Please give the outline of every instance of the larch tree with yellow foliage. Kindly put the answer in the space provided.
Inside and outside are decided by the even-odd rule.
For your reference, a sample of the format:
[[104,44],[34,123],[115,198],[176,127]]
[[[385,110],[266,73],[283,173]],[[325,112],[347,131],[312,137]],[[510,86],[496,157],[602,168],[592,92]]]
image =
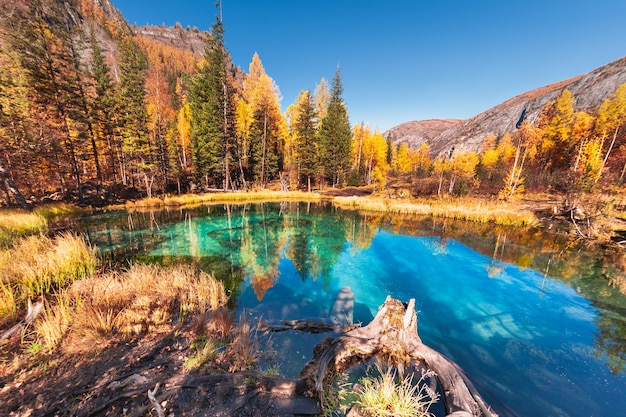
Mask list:
[[432,166],[430,147],[427,143],[422,143],[418,149],[411,156],[412,160],[412,164],[417,175],[421,177],[429,174]]
[[397,153],[397,161],[396,170],[400,173],[408,173],[413,171],[413,162],[412,153],[413,153],[406,142],[404,142],[399,145]]
[[[609,98],[602,103],[598,111],[597,124],[597,132],[601,135],[603,144],[602,148],[604,149],[604,145],[607,137],[610,137],[610,143],[604,155],[601,166],[595,181],[598,181],[613,149],[617,146],[622,146],[626,147],[626,84],[621,84]],[[619,178],[619,182],[623,182],[626,171],[626,160],[624,160],[622,169]]]
[[249,172],[260,187],[264,188],[267,182],[275,178],[282,167],[283,148],[286,131],[285,121],[280,111],[280,94],[278,88],[272,79],[266,74],[258,54],[255,53],[249,68],[249,76],[244,82],[244,96],[250,109],[250,122],[248,136],[249,150],[248,166]]

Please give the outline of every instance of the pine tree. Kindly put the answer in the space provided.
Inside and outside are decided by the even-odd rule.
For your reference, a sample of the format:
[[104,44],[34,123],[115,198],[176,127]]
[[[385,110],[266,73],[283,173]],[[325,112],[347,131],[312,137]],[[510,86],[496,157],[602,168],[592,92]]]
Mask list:
[[148,63],[146,57],[139,47],[130,36],[124,36],[119,45],[120,51],[120,60],[119,65],[121,74],[116,103],[120,114],[120,129],[123,142],[122,165],[122,178],[124,185],[129,177],[134,183],[134,179],[142,180],[148,197],[152,196],[152,187],[156,173],[156,167],[154,157],[154,149],[149,141],[147,119],[145,82]]
[[96,131],[101,140],[105,141],[107,145],[108,159],[107,168],[103,171],[108,172],[109,179],[117,182],[119,178],[117,172],[117,166],[121,166],[121,157],[122,147],[115,135],[117,115],[115,107],[115,87],[112,79],[110,75],[110,70],[105,60],[102,50],[98,44],[93,33],[92,33],[90,41],[92,53],[92,64],[91,71],[93,87],[94,90],[91,105],[93,109],[94,122],[96,126]]
[[311,177],[319,174],[319,166],[318,147],[316,141],[316,132],[314,119],[315,117],[315,110],[312,103],[309,90],[306,90],[301,96],[301,100],[298,101],[297,116],[295,123],[295,146],[296,164],[298,168],[298,172],[306,178],[307,191],[311,192]]
[[47,3],[33,1],[24,9],[16,9],[4,23],[6,32],[11,33],[9,40],[18,54],[28,80],[28,87],[32,91],[30,111],[40,113],[41,117],[36,119],[48,142],[41,149],[44,157],[54,162],[61,188],[65,192],[69,191],[68,172],[78,196],[82,201],[82,172],[79,166],[83,151],[77,134],[80,130],[80,110],[81,100],[80,77],[76,72],[75,58],[71,46],[71,26],[70,17],[60,3],[53,2]]
[[205,51],[204,57],[205,63],[196,75],[192,79],[190,87],[189,101],[191,113],[191,129],[190,134],[192,158],[197,180],[202,181],[208,186],[210,181],[215,185],[222,186],[226,189],[231,188],[231,174],[232,146],[235,142],[234,91],[227,76],[226,67],[226,52],[224,46],[223,26],[221,21],[218,17],[211,31],[212,36],[211,45]]
[[324,174],[334,187],[345,181],[351,160],[351,139],[352,135],[346,106],[341,96],[343,90],[339,68],[338,68],[334,77],[331,92],[331,96],[326,115],[322,120],[321,127],[319,134],[321,147],[321,153],[322,163],[324,167]]

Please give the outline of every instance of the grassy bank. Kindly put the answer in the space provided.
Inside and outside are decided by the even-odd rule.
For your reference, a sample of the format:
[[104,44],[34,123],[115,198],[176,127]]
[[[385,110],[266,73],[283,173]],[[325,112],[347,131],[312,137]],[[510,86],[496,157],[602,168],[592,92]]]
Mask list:
[[399,214],[424,215],[485,223],[493,223],[501,225],[520,226],[538,225],[538,220],[532,212],[521,210],[514,204],[500,201],[471,198],[414,200],[397,200],[369,197],[335,197],[332,202],[335,206],[345,209],[355,209],[364,211],[381,212]]
[[129,201],[125,204],[120,206],[113,206],[113,208],[126,208],[124,209],[141,208],[178,207],[182,206],[209,203],[223,203],[256,202],[265,201],[269,202],[278,201],[319,201],[324,197],[320,194],[297,191],[287,192],[264,190],[265,191],[241,192],[224,192],[197,194],[187,194],[175,196],[167,196],[163,198],[154,197],[133,201]]
[[536,225],[538,221],[532,212],[522,210],[513,203],[469,197],[461,198],[406,200],[400,200],[377,197],[354,197],[326,196],[322,194],[297,191],[291,192],[267,191],[250,192],[212,193],[195,195],[191,194],[161,198],[154,198],[131,201],[122,206],[113,206],[109,208],[122,209],[132,209],[172,207],[210,203],[266,202],[283,201],[315,201],[328,200],[340,208],[396,214],[425,215],[486,223],[493,223],[503,225],[521,226]]
[[27,236],[45,233],[48,229],[47,220],[44,216],[38,213],[29,212],[18,210],[2,210],[0,213],[0,246],[5,248],[13,245],[16,240]]

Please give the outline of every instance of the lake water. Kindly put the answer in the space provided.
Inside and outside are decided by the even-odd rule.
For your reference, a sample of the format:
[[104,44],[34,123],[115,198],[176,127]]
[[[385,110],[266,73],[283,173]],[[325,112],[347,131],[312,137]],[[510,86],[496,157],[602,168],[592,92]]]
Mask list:
[[[453,359],[464,369],[488,403],[502,416],[626,416],[626,280],[623,269],[626,262],[623,252],[599,252],[577,247],[564,236],[548,235],[533,229],[511,229],[434,219],[368,215],[339,210],[325,203],[267,203],[263,204],[202,206],[194,209],[140,213],[114,212],[83,218],[77,227],[85,232],[90,242],[116,261],[130,259],[164,264],[191,263],[223,279],[232,295],[232,307],[254,319],[260,317],[269,320],[328,317],[338,290],[349,285],[355,296],[354,321],[369,322],[387,295],[405,301],[414,297],[418,311],[419,333],[423,342]],[[271,336],[281,374],[294,377],[312,354],[313,346],[325,336],[287,332]]]

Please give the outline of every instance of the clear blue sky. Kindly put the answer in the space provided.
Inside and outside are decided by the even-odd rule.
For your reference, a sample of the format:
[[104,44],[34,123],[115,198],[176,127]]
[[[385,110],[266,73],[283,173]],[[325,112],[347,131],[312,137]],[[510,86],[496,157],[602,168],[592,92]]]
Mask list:
[[[223,16],[226,46],[236,64],[246,72],[254,52],[258,52],[267,73],[275,80],[281,91],[283,112],[303,88],[313,90],[322,77],[330,81],[339,64],[344,86],[343,97],[348,106],[351,124],[363,122],[382,132],[402,122],[434,118],[469,118],[520,93],[587,72],[626,55],[626,0],[390,0],[223,0]],[[202,30],[209,30],[218,11],[213,0],[112,0],[129,23],[195,26]]]

